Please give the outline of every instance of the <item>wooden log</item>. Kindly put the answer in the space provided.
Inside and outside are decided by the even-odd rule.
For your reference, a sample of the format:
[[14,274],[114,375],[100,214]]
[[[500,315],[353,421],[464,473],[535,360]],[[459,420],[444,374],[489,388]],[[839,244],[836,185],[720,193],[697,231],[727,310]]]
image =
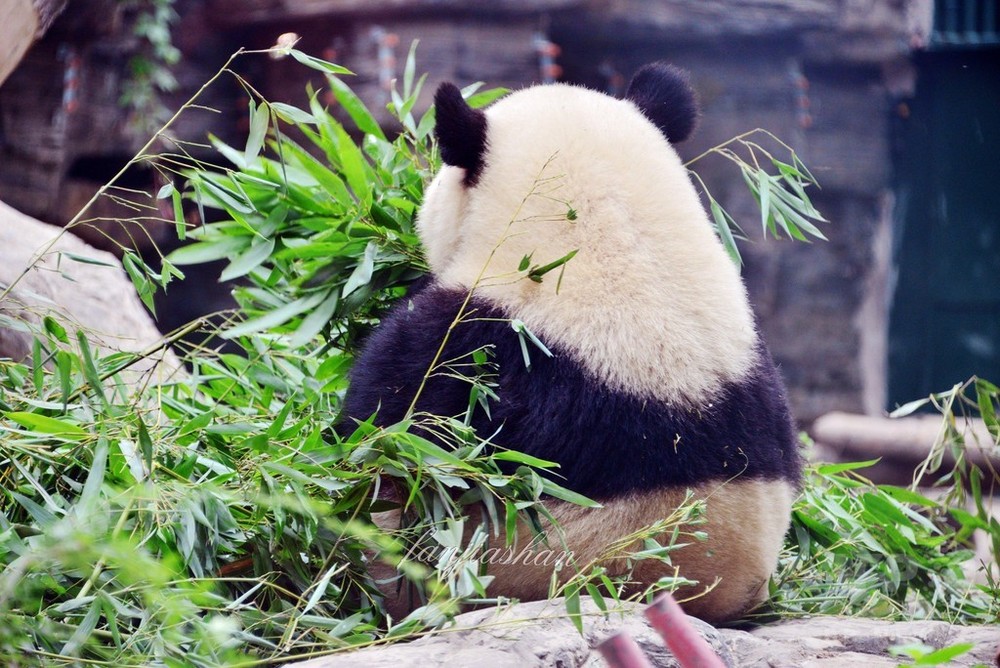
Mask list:
[[[894,419],[837,412],[822,415],[814,423],[809,433],[816,442],[841,454],[871,458],[879,457],[907,463],[918,463],[927,457],[933,447],[946,437],[944,419],[938,415],[923,415]],[[1000,467],[1000,448],[995,437],[990,433],[981,419],[956,420],[956,428],[965,440],[967,461],[982,466]],[[955,458],[952,449],[945,447],[943,461],[947,465],[954,464]]]

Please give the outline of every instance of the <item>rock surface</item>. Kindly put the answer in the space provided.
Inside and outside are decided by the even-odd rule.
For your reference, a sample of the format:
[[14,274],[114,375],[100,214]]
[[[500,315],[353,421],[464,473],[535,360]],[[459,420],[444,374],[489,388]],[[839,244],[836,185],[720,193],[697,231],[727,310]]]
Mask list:
[[[31,218],[0,202],[0,296],[0,356],[20,360],[31,354],[32,329],[37,330],[46,315],[51,315],[64,326],[72,339],[76,329],[84,330],[102,355],[120,351],[139,352],[156,345],[162,338],[116,258],[108,253],[92,248],[69,233]],[[170,351],[159,351],[132,367],[133,372],[143,373],[155,368],[161,373],[174,373],[182,366]]]
[[[290,665],[296,668],[399,668],[403,666],[477,666],[495,668],[599,668],[607,665],[594,647],[612,633],[625,630],[640,645],[653,667],[674,668],[679,665],[642,614],[643,605],[629,604],[605,617],[591,600],[582,600],[584,634],[580,635],[566,615],[562,600],[532,602],[503,608],[476,611],[460,615],[453,626],[414,642],[341,653]],[[905,662],[889,654],[888,647],[919,643],[939,649],[966,641],[975,646],[947,666],[995,666],[1000,629],[988,627],[961,627],[942,622],[891,622],[869,619],[833,617],[815,617],[779,622],[750,631],[716,629],[696,619],[691,620],[729,668],[891,668]]]

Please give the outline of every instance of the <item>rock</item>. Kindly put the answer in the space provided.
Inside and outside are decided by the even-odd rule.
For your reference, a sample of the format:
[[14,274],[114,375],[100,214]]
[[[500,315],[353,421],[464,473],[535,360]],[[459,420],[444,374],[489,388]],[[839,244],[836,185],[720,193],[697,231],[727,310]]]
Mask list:
[[0,7],[0,85],[15,68],[33,42],[39,38],[48,28],[56,16],[65,8],[66,0],[6,0]]
[[[85,331],[90,341],[102,355],[114,352],[139,352],[155,346],[162,338],[116,258],[108,253],[92,248],[69,233],[31,218],[0,202],[0,296],[13,284],[9,292],[0,298],[0,356],[19,360],[31,355],[32,331],[37,331],[46,315],[52,315],[73,338],[76,328]],[[174,373],[182,367],[172,352],[161,350],[130,368],[131,378],[156,368],[160,374]],[[33,261],[40,253],[42,257],[32,266]],[[73,260],[71,255],[88,261]]]
[[[613,632],[626,631],[642,648],[650,663],[657,668],[674,668],[679,665],[642,614],[643,604],[627,604],[605,616],[591,599],[581,600],[584,632],[581,636],[567,617],[562,598],[474,611],[457,616],[454,624],[437,633],[412,642],[339,653],[294,664],[289,668],[390,668],[443,665],[524,668],[602,668],[607,665],[594,647]],[[815,617],[783,621],[748,631],[715,628],[692,617],[691,622],[711,644],[726,666],[744,668],[891,668],[902,662],[887,651],[894,645],[921,643],[937,649],[963,642],[973,642],[974,648],[947,665],[953,666],[993,665],[1000,632],[992,627],[963,627],[935,621],[893,622],[870,619],[834,617]]]

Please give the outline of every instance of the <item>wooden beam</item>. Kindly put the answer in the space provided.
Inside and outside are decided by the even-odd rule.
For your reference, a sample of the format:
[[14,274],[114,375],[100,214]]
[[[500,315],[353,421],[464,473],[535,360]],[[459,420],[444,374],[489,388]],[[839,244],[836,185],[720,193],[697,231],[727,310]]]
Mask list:
[[[866,458],[878,457],[910,463],[923,461],[943,435],[943,417],[939,415],[923,415],[894,419],[837,412],[832,412],[817,419],[810,430],[811,435],[816,442],[838,452],[855,458],[860,455]],[[996,439],[990,434],[982,420],[972,419],[967,422],[957,418],[955,427],[963,435],[967,448],[966,455],[969,461],[980,466],[1000,467],[1000,454],[997,449]],[[943,461],[950,466],[955,460],[950,448],[945,448]]]
[[[465,10],[472,11],[472,5],[466,0],[209,0],[208,12],[213,21],[226,25],[237,25],[317,18],[345,18],[372,17],[399,18],[402,12],[411,17],[432,14],[451,14]],[[509,15],[525,14],[536,15],[544,12],[584,5],[590,0],[492,0],[488,5],[491,12]]]

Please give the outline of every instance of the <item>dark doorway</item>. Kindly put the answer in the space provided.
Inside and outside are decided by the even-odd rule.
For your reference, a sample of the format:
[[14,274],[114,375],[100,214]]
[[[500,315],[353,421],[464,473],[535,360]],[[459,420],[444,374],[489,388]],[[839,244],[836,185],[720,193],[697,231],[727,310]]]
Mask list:
[[917,56],[918,79],[915,96],[897,107],[894,261],[897,272],[890,314],[888,396],[889,408],[949,387],[974,375],[1000,382],[1000,47],[992,44],[975,47],[933,49]]

